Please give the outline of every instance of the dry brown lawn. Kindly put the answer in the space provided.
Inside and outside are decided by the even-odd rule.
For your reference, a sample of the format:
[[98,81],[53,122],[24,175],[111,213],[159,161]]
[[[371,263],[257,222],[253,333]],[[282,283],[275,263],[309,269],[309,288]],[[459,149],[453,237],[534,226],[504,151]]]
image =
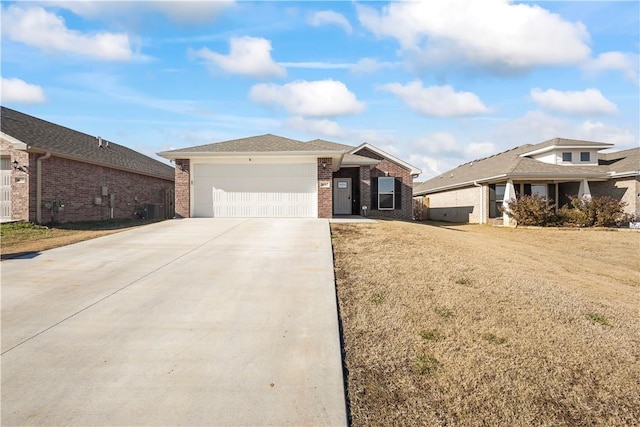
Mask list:
[[0,258],[5,259],[64,246],[122,231],[154,222],[150,220],[112,220],[81,223],[70,223],[55,227],[46,227],[24,222],[1,224],[0,229]]
[[332,224],[337,290],[343,332],[348,399],[353,426],[423,425],[432,426],[640,426],[640,233],[632,231],[503,228],[475,225],[452,225],[383,221],[373,224]]

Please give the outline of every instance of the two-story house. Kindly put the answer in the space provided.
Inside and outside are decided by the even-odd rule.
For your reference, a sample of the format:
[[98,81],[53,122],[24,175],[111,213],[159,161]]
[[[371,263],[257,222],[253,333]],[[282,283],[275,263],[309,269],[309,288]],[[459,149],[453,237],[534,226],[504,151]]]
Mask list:
[[557,138],[534,145],[526,144],[489,157],[471,161],[422,183],[414,184],[414,197],[418,204],[428,206],[428,219],[455,222],[487,223],[502,219],[504,224],[509,224],[509,218],[499,210],[511,200],[523,195],[537,194],[554,202],[557,208],[569,203],[569,196],[589,197],[606,195],[625,202],[627,212],[640,218],[640,148],[604,153],[600,151],[612,148],[614,144]]

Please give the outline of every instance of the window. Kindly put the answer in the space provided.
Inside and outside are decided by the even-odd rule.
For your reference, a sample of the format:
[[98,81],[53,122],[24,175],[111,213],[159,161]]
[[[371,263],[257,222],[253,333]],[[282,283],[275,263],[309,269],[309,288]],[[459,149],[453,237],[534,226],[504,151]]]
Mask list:
[[539,184],[541,185],[536,184],[532,184],[531,187],[531,193],[532,195],[536,195],[546,200],[547,198],[547,185],[545,184]]
[[580,161],[583,162],[589,162],[590,160],[590,152],[581,152],[580,155]]
[[378,210],[393,210],[395,207],[395,179],[392,177],[379,177],[378,180]]
[[495,187],[495,207],[496,215],[501,212],[500,209],[502,208],[506,187],[506,185],[502,184],[497,184]]
[[562,155],[562,161],[565,162],[572,162],[572,153],[570,152],[563,152]]

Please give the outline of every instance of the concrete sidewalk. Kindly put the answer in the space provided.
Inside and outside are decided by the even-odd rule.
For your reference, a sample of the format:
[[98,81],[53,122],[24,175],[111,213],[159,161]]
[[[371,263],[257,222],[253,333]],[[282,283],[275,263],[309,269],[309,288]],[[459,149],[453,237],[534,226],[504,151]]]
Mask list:
[[2,425],[313,425],[347,425],[330,238],[327,220],[284,219],[192,219],[168,221],[46,252],[29,259],[4,260],[0,265],[2,274]]

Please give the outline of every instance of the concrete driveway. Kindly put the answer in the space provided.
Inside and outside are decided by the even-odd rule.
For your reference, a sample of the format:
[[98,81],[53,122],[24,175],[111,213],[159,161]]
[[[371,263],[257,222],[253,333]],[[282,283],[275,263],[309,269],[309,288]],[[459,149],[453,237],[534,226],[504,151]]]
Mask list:
[[2,425],[143,425],[147,426],[182,425],[347,425],[329,228],[327,220],[303,219],[193,219],[168,221],[45,252],[29,258],[2,261]]

